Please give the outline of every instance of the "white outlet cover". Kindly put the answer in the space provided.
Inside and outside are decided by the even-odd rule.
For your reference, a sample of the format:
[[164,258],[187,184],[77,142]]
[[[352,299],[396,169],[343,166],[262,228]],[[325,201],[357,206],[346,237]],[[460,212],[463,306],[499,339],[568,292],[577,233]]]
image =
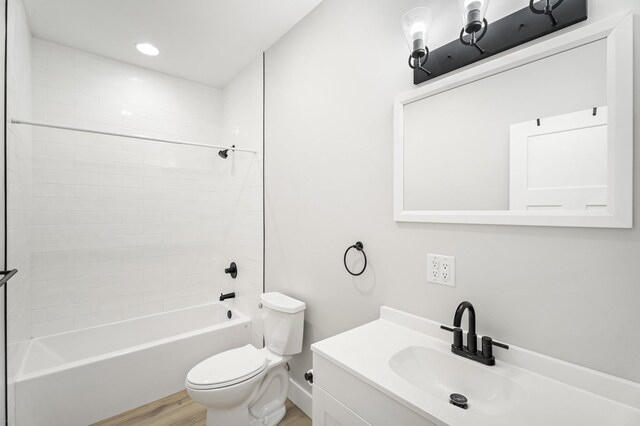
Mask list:
[[455,258],[456,257],[432,254],[427,254],[427,280],[431,283],[455,287]]

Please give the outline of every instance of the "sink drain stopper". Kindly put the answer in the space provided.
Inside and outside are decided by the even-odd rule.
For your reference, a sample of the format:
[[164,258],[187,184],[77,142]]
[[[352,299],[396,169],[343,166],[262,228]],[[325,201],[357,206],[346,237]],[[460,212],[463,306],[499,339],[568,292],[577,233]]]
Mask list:
[[456,393],[454,393],[450,395],[450,402],[451,404],[461,408],[466,409],[468,408],[468,400],[464,395]]

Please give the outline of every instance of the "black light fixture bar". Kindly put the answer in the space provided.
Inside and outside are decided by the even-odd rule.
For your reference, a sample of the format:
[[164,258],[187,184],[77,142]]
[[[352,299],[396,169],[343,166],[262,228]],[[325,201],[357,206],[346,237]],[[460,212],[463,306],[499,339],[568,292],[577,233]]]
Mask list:
[[[529,5],[518,11],[499,20],[489,24],[486,34],[482,39],[481,45],[484,53],[472,46],[462,44],[458,39],[430,52],[428,62],[425,66],[430,71],[430,75],[419,69],[414,70],[414,85],[419,84],[520,45],[552,33],[580,22],[587,19],[587,0],[564,0],[560,6],[553,10],[553,16],[557,23],[554,25],[548,16],[533,13]],[[547,0],[543,0],[533,4],[538,9],[543,11]]]

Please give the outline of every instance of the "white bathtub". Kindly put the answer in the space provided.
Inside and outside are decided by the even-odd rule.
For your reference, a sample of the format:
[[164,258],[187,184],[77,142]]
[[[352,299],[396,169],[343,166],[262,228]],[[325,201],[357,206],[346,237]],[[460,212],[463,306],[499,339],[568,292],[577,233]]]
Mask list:
[[201,360],[220,352],[250,343],[250,320],[233,309],[231,319],[227,318],[228,306],[222,302],[194,307],[35,339],[31,341],[24,363],[16,381],[16,426],[59,426],[88,425],[182,390],[187,372]]

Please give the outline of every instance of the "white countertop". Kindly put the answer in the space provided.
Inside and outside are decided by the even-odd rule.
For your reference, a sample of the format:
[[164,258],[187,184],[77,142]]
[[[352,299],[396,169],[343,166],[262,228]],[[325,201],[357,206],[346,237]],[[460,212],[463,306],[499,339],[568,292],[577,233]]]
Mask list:
[[[439,323],[382,306],[380,319],[311,345],[313,352],[335,364],[427,419],[436,423],[452,425],[598,425],[640,425],[640,384],[601,373],[512,346],[508,351],[495,347],[496,366],[486,366],[450,353],[451,333],[439,329]],[[445,360],[448,367],[436,365],[422,365],[421,368],[451,368],[451,374],[465,374],[464,380],[473,380],[476,373],[480,377],[501,377],[515,384],[515,388],[501,391],[509,396],[508,401],[497,398],[486,403],[482,409],[469,398],[470,409],[464,410],[450,404],[444,388],[441,396],[427,391],[396,373],[389,362],[400,351],[418,347],[430,349],[455,358]],[[491,383],[483,383],[478,385],[491,386]]]

